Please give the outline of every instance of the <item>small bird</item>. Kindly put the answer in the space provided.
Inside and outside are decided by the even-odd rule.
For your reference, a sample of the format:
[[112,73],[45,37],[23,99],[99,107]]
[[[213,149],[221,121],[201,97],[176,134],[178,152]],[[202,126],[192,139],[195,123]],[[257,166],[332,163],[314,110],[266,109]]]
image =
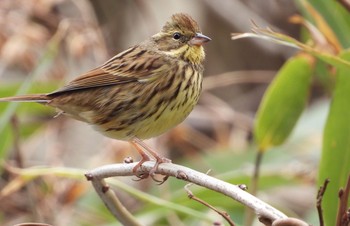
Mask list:
[[116,55],[101,66],[81,75],[56,91],[46,94],[37,94],[0,98],[0,102],[14,101],[23,102],[36,102],[56,108],[59,112],[89,124],[104,135],[115,139],[129,141],[141,155],[142,159],[134,168],[134,173],[146,161],[150,161],[149,152],[156,160],[156,164],[149,174],[154,174],[159,164],[169,160],[162,158],[142,141],[159,135],[163,133],[182,122],[190,113],[198,101],[202,86],[203,62],[205,57],[205,53],[202,45],[212,39],[202,34],[196,21],[186,14],[179,13],[173,15],[169,21],[164,25],[161,31],[143,42],[128,49]]

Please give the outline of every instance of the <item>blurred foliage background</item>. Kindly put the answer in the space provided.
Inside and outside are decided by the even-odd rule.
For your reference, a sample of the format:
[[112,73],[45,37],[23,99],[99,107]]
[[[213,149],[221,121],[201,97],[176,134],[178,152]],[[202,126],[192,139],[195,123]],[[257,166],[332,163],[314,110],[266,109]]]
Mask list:
[[[267,27],[298,39],[307,40],[307,32],[298,25],[287,20],[296,13],[307,16],[308,12],[297,1],[255,0],[191,0],[149,0],[106,0],[102,1],[86,0],[1,0],[0,8],[0,97],[28,93],[51,92],[76,76],[101,64],[110,57],[156,33],[173,13],[186,12],[196,19],[205,35],[213,39],[205,46],[206,52],[204,89],[199,104],[185,122],[160,137],[147,141],[152,147],[175,162],[203,172],[211,170],[210,174],[231,183],[250,185],[257,149],[253,139],[254,118],[265,90],[285,61],[296,53],[296,49],[261,40],[251,39],[231,40],[231,33],[248,32],[252,26],[251,20],[261,27]],[[1,161],[0,194],[0,224],[7,226],[25,222],[40,222],[56,225],[118,225],[83,176],[84,171],[103,165],[122,161],[127,155],[137,160],[139,155],[127,143],[103,137],[87,125],[64,116],[55,117],[55,111],[44,106],[27,103],[10,105],[1,103],[0,108],[0,157]],[[330,103],[331,83],[321,78],[329,71],[326,64],[316,68],[322,71],[318,79],[312,80],[307,106],[291,135],[285,143],[266,152],[261,167],[258,197],[287,214],[318,226],[316,209],[317,175],[322,146],[322,135]],[[151,180],[134,181],[130,178],[118,178],[109,181],[126,206],[144,225],[212,225],[214,221],[225,224],[222,218],[205,207],[187,198],[183,182],[172,178],[159,187]],[[348,22],[340,23],[348,16],[346,10],[334,1],[310,1],[333,28],[344,33],[338,36],[344,47],[348,47]],[[227,212],[238,225],[243,225],[245,208],[241,205],[219,194],[197,187],[192,187],[196,196]],[[167,204],[158,202],[155,197],[167,200]],[[335,5],[342,13],[330,10]],[[38,166],[54,167],[41,170]],[[191,214],[186,208],[195,210]],[[176,208],[180,203],[184,208]],[[261,225],[255,220],[254,225]]]

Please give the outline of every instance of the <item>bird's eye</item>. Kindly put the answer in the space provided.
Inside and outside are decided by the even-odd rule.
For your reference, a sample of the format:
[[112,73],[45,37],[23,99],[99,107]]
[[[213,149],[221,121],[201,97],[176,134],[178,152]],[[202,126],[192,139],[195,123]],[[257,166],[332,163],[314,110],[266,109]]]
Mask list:
[[178,40],[183,36],[179,33],[177,32],[173,34],[173,39]]

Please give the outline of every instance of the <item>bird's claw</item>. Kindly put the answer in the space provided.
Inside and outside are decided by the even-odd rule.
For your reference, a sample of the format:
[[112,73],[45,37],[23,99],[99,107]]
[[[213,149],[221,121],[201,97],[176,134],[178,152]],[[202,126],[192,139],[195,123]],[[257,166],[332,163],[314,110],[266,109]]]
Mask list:
[[[142,164],[147,161],[151,161],[150,160],[149,158],[144,158],[133,168],[133,172],[136,177],[138,178],[137,181],[139,181],[147,178],[150,177],[156,182],[160,185],[164,183],[168,178],[170,176],[165,176],[160,180],[156,178],[156,171],[157,171],[160,164],[165,163],[171,163],[171,160],[163,157],[157,159],[154,165],[149,172],[142,170]],[[136,172],[140,169],[141,169],[141,171],[140,173]]]

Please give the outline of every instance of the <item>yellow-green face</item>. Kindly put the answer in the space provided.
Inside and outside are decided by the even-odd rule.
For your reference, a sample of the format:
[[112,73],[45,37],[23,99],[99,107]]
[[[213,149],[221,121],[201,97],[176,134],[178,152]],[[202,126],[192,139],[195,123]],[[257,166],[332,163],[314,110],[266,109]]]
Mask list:
[[202,44],[210,40],[211,39],[201,34],[200,30],[197,23],[189,16],[185,14],[176,14],[172,16],[170,21],[165,24],[160,33],[153,36],[152,39],[155,43],[158,49],[164,53],[170,56],[182,59],[182,60],[189,61],[194,64],[201,64],[205,57],[204,48],[203,50]]

